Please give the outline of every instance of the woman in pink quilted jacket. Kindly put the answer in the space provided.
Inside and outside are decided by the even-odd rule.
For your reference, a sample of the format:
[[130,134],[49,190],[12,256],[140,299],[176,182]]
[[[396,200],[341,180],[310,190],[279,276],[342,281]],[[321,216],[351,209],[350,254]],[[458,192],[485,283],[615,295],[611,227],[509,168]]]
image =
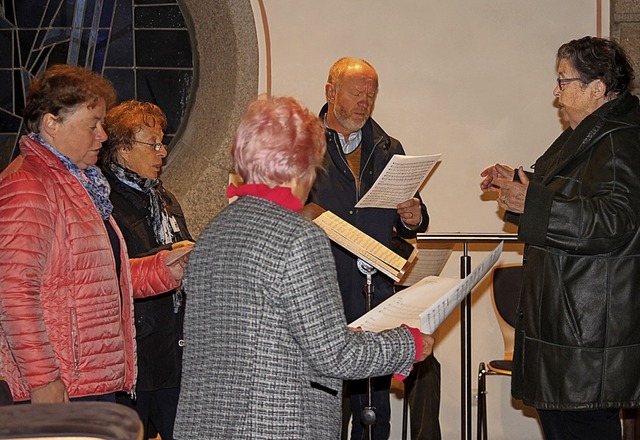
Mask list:
[[65,402],[71,399],[115,401],[115,391],[134,392],[136,368],[132,298],[149,296],[174,289],[179,285],[186,262],[183,258],[168,266],[166,262],[176,259],[166,251],[141,259],[128,259],[124,240],[112,216],[108,183],[95,166],[102,143],[107,137],[102,125],[106,110],[115,103],[116,95],[110,83],[99,75],[81,67],[58,65],[46,70],[32,82],[24,112],[24,120],[30,133],[19,141],[21,153],[0,175],[0,374],[8,382],[15,401],[29,400],[33,403]]

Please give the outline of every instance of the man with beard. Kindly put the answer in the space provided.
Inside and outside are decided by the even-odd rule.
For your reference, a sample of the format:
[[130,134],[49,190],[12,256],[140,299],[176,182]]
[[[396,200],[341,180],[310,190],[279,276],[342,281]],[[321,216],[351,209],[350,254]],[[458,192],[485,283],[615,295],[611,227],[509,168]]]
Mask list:
[[[411,238],[427,229],[429,220],[427,211],[418,194],[393,209],[371,208],[357,209],[355,204],[372,186],[394,154],[405,154],[400,142],[388,135],[371,117],[378,91],[378,76],[376,70],[366,61],[353,58],[341,58],[331,67],[325,90],[327,102],[319,114],[326,127],[327,149],[323,165],[324,171],[319,172],[308,200],[332,212],[389,248],[394,233],[404,238]],[[438,419],[440,387],[439,364],[431,355],[425,362],[417,364],[409,380],[415,390],[411,395],[412,439],[440,439]],[[357,257],[337,245],[332,245],[347,322],[351,322],[365,313],[365,298],[363,292],[367,277],[357,268]],[[351,440],[365,438],[367,428],[360,421],[361,410],[368,405],[366,380],[346,382],[345,387],[345,401],[343,425],[343,438],[347,438],[346,433],[349,417],[353,413]],[[390,407],[389,394],[391,375],[373,379],[373,404],[376,414],[373,437],[377,440],[388,439],[390,431]],[[372,278],[374,293],[372,307],[376,306],[394,294],[393,280],[378,272]]]

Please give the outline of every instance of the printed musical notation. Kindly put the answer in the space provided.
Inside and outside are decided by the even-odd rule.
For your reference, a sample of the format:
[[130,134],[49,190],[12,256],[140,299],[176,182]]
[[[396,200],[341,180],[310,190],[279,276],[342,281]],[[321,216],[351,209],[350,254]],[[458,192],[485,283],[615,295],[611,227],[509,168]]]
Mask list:
[[388,163],[369,191],[365,194],[355,206],[357,208],[364,208],[368,207],[396,209],[397,205],[412,198],[416,193],[435,165],[440,160],[441,154],[434,154],[425,156],[416,156],[394,155]]
[[463,280],[452,278],[429,276],[415,284],[399,292],[366,314],[349,324],[350,327],[377,332],[404,324],[420,329],[423,333],[432,334],[462,301],[473,288],[488,272],[495,264],[500,256],[503,248],[503,241]]

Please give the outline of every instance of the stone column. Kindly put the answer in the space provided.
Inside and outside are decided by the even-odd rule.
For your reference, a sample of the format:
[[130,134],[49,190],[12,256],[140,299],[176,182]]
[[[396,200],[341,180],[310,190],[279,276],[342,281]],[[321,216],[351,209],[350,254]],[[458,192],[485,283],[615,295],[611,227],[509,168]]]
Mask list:
[[635,92],[640,91],[640,1],[636,0],[610,0],[610,5],[611,9],[610,14],[610,33],[612,38],[620,44],[621,44],[629,56],[632,60],[634,69],[636,74]]
[[225,194],[231,164],[229,150],[234,131],[242,117],[248,101],[257,94],[259,69],[258,60],[258,46],[254,16],[250,0],[179,0],[182,11],[191,29],[194,58],[194,85],[191,98],[191,107],[184,119],[163,172],[162,179],[167,188],[176,195],[184,210],[190,231],[197,238],[214,215],[227,205]]

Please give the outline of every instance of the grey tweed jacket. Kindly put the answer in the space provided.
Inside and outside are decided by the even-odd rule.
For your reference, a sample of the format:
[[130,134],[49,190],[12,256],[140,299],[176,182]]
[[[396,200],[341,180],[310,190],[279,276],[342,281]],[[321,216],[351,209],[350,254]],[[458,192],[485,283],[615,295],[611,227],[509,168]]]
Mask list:
[[174,438],[181,440],[206,439],[336,439],[340,437],[342,380],[397,373],[408,374],[415,356],[415,345],[409,330],[401,328],[379,333],[349,331],[346,326],[332,255],[327,237],[321,229],[298,214],[265,200],[246,195],[226,208],[207,226],[190,258],[184,281],[185,287],[190,294],[186,307],[184,360],[182,385]]

